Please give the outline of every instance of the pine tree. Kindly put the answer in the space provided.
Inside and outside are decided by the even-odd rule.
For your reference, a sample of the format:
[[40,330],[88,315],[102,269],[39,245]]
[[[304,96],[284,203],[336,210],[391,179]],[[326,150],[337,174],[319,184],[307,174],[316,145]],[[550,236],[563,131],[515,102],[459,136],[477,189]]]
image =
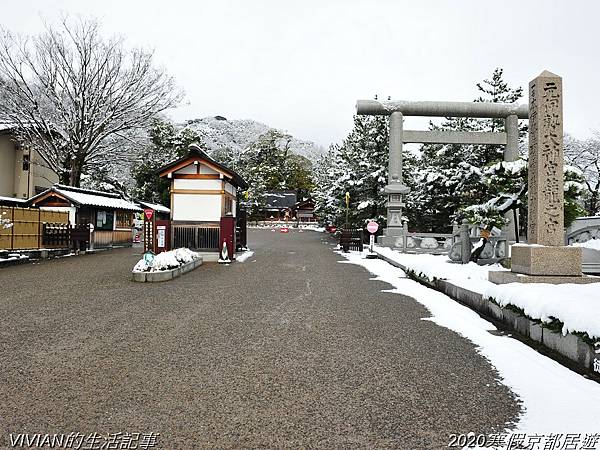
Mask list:
[[[362,227],[367,220],[376,220],[384,227],[386,220],[386,196],[383,190],[387,184],[387,176],[389,157],[389,133],[388,118],[384,116],[355,116],[353,129],[341,145],[333,145],[319,163],[316,174],[317,182],[317,212],[324,220],[340,225],[345,223],[346,217],[345,192],[350,194],[350,205],[348,217],[350,226]],[[414,159],[410,153],[404,152],[404,167],[405,183],[411,186],[411,172],[414,165]]]
[[[494,183],[485,177],[486,169],[503,160],[503,147],[487,145],[422,145],[417,182],[418,188],[410,194],[408,204],[414,209],[412,226],[422,231],[449,231],[453,221],[457,221],[465,214],[461,212],[473,205],[482,204],[499,195],[504,194],[508,186],[512,186],[511,175],[506,179],[499,179],[504,175],[509,175],[505,170],[495,173]],[[498,68],[494,70],[491,79],[475,84],[480,94],[474,102],[513,103],[519,100],[523,94],[522,88],[511,88],[503,79],[503,70]],[[503,119],[449,118],[439,126],[429,124],[432,130],[483,132],[505,132],[505,123]],[[526,133],[526,126],[521,124],[519,129],[521,140]]]
[[237,166],[238,172],[247,181],[249,188],[245,194],[246,206],[253,217],[264,205],[265,195],[268,191],[285,189],[297,191],[299,196],[308,196],[312,190],[314,185],[313,181],[312,164],[307,158],[295,154],[290,148],[292,136],[272,129],[262,135],[241,154]]

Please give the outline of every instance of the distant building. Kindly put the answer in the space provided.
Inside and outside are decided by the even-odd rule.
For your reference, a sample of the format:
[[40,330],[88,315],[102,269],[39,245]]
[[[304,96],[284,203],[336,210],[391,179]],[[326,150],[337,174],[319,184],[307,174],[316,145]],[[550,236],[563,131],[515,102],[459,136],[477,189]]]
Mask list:
[[57,174],[47,167],[48,165],[37,151],[28,148],[19,144],[15,138],[13,128],[10,124],[0,123],[0,196],[18,199],[27,199],[45,190],[59,181]]
[[302,200],[293,205],[291,209],[292,215],[297,222],[316,222],[317,218],[315,214],[315,201],[310,197]]
[[259,220],[274,221],[289,221],[293,220],[292,209],[297,202],[297,193],[293,190],[275,190],[264,193],[264,206],[258,209]]

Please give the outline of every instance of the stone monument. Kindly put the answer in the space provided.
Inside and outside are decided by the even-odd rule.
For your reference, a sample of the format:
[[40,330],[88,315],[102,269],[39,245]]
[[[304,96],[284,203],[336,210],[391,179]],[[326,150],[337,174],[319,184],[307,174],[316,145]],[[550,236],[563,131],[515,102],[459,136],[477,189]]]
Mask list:
[[582,248],[565,246],[564,222],[563,117],[562,78],[556,75],[545,71],[529,83],[529,150],[528,173],[528,244],[516,244],[512,246],[511,272],[490,272],[489,280],[498,284],[514,282],[572,283],[586,283],[596,281],[593,277],[582,276]]

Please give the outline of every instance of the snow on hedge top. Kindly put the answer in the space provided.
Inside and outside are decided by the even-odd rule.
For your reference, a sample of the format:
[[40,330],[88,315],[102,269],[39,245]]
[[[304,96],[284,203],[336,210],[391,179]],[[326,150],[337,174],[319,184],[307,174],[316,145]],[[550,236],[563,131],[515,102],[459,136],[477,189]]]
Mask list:
[[522,309],[528,317],[550,323],[554,317],[563,323],[563,333],[572,332],[586,332],[592,338],[600,339],[600,283],[584,284],[565,284],[557,285],[537,283],[514,283],[497,285],[488,281],[489,270],[509,270],[497,265],[480,266],[471,262],[465,265],[452,263],[444,255],[426,255],[404,254],[388,248],[378,247],[377,252],[401,264],[409,270],[432,281],[436,279],[443,279],[463,288],[482,294],[484,299],[492,299],[502,306],[512,305]]
[[490,284],[484,293],[484,297],[493,299],[502,306],[512,305],[522,309],[527,316],[548,323],[555,317],[563,323],[563,334],[575,332],[586,332],[592,338],[600,339],[600,283],[584,284],[560,284],[556,285],[531,283],[513,283],[501,285]]
[[179,248],[171,251],[161,253],[155,256],[151,264],[147,264],[143,258],[139,260],[134,267],[133,272],[154,272],[174,269],[184,264],[191,262],[200,258],[199,254],[186,248]]

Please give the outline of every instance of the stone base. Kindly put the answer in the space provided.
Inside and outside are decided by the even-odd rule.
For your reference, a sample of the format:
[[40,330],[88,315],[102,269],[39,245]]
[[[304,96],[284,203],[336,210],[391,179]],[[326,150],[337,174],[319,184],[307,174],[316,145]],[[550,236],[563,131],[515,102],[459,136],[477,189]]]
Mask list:
[[[382,236],[377,237],[377,243],[383,246],[392,248],[395,247],[402,247],[402,236],[404,231],[402,227],[389,227],[384,229]],[[395,244],[399,241],[400,245]]]
[[511,271],[514,273],[538,276],[555,276],[578,277],[582,277],[582,251],[580,247],[556,247],[536,245],[516,244],[511,247]]
[[596,277],[584,275],[580,276],[549,276],[527,275],[515,273],[508,271],[490,271],[488,277],[489,281],[496,284],[521,283],[535,283],[558,284],[587,284],[600,282],[600,277]]

